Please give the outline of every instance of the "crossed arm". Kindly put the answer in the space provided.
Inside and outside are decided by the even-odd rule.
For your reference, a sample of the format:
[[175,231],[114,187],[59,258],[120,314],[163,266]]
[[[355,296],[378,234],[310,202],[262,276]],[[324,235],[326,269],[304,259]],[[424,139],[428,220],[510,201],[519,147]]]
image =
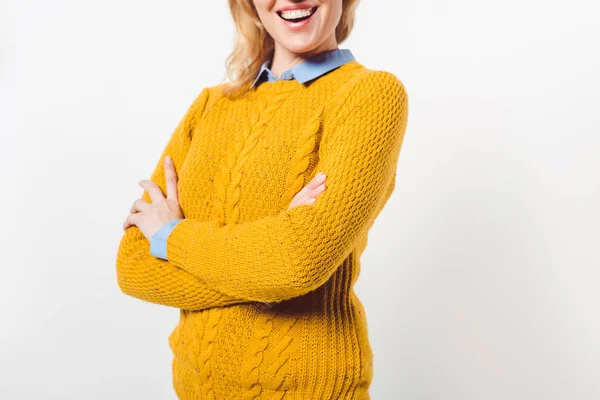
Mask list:
[[[119,287],[125,294],[149,302],[184,309],[197,310],[251,301],[224,294],[208,286],[202,279],[180,268],[170,261],[155,257],[150,252],[150,243],[137,226],[133,225],[126,229],[122,237],[117,251],[116,264],[117,279]],[[208,101],[209,90],[205,88],[197,97],[187,111],[170,138],[151,176],[150,180],[158,185],[164,193],[166,189],[166,183],[164,165],[164,158],[168,155],[172,158],[177,170],[183,164],[192,140],[191,133],[195,124],[201,116]],[[150,195],[145,190],[141,196],[144,201],[151,203]]]
[[[221,226],[217,221],[183,220],[170,232],[167,243],[168,261],[152,256],[149,251],[149,243],[135,226],[127,229],[119,247],[116,266],[119,285],[126,294],[148,301],[180,308],[199,310],[212,307],[253,301],[278,302],[310,292],[323,284],[353,249],[357,239],[369,229],[394,189],[396,166],[407,123],[408,109],[407,96],[403,85],[392,73],[373,71],[362,78],[338,98],[329,110],[331,125],[324,132],[319,151],[319,165],[314,169],[327,174],[328,188],[312,206],[301,206],[255,221],[232,225]],[[196,115],[200,115],[208,94],[206,89],[194,103],[171,138],[158,163],[151,180],[165,190],[163,163],[164,156],[169,154],[177,166],[181,165],[191,141],[190,130]],[[144,199],[150,201],[145,192]]]

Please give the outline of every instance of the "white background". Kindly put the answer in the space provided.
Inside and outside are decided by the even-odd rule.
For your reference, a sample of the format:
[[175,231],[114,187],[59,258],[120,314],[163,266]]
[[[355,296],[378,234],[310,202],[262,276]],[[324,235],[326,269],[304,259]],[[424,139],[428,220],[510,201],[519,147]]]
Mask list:
[[[371,397],[375,400],[475,400],[538,399],[591,400],[600,398],[600,224],[600,77],[600,38],[597,3],[593,1],[507,0],[496,2],[476,0],[362,1],[352,37],[339,47],[351,49],[358,61],[369,68],[392,71],[403,81],[409,95],[409,122],[399,162],[396,191],[373,227],[356,290],[366,308],[375,363]],[[133,201],[143,193],[137,182],[148,178],[177,122],[203,87],[224,82],[224,61],[233,44],[233,24],[225,1],[156,1],[4,0],[0,1],[0,111],[2,196],[0,304],[0,399],[176,399],[171,383],[171,356],[167,338],[179,319],[178,309],[146,303],[121,293],[116,282],[115,259],[123,222]]]

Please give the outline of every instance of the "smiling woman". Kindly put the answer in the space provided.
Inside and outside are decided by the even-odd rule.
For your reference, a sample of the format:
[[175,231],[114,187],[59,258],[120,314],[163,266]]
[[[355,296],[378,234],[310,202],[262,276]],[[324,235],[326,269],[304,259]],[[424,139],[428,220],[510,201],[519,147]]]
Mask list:
[[149,180],[142,183],[145,191],[132,207],[117,254],[117,282],[124,293],[145,301],[180,308],[180,321],[167,340],[174,356],[172,365],[174,390],[181,399],[368,399],[373,373],[373,359],[367,330],[365,310],[353,289],[361,267],[360,258],[366,246],[368,232],[394,190],[396,167],[407,124],[408,102],[404,84],[391,72],[370,70],[358,62],[350,50],[337,47],[351,32],[356,1],[317,1],[229,0],[230,7],[238,32],[238,41],[226,65],[232,81],[203,89],[173,132]]

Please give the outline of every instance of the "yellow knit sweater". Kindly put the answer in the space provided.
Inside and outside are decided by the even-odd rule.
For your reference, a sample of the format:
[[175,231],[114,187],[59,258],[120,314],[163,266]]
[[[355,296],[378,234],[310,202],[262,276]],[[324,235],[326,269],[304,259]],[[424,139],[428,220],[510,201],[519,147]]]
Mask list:
[[[306,85],[294,80],[266,81],[239,99],[229,99],[221,93],[225,84],[204,88],[174,131],[150,178],[166,193],[163,158],[170,154],[179,177],[179,199],[186,219],[177,224],[167,240],[168,261],[150,255],[149,242],[135,225],[126,230],[120,243],[116,262],[118,283],[123,293],[143,300],[180,309],[180,321],[167,340],[174,355],[172,366],[174,388],[180,399],[291,399],[304,400],[369,399],[368,389],[373,377],[373,356],[369,342],[365,311],[352,288],[360,272],[360,257],[366,245],[368,231],[394,189],[396,167],[406,127],[408,112],[407,94],[401,81],[390,72],[369,69],[353,60]],[[286,210],[292,199],[320,170],[327,175],[326,190],[311,204]],[[142,199],[152,202],[144,190]]]

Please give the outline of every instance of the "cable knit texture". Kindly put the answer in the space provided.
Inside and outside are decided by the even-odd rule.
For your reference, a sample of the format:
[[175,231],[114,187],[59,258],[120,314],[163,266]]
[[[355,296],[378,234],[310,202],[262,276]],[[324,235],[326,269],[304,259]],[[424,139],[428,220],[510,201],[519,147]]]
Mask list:
[[[136,226],[128,228],[121,239],[116,261],[118,285],[125,294],[150,302],[180,308],[180,321],[167,340],[174,356],[172,365],[174,389],[180,399],[301,400],[368,399],[373,373],[373,356],[369,342],[365,311],[353,288],[360,271],[360,257],[366,246],[368,232],[394,190],[397,163],[407,123],[408,105],[404,84],[390,72],[369,69],[353,60],[306,85],[294,80],[265,81],[242,97],[233,100],[222,95],[223,84],[203,89],[173,132],[150,178],[166,193],[163,157],[172,156],[179,178],[179,199],[186,219],[177,224],[167,239],[168,261],[151,256],[148,242]],[[326,189],[313,204],[287,209],[293,198],[320,170],[327,175]],[[152,202],[144,190],[142,199]]]

